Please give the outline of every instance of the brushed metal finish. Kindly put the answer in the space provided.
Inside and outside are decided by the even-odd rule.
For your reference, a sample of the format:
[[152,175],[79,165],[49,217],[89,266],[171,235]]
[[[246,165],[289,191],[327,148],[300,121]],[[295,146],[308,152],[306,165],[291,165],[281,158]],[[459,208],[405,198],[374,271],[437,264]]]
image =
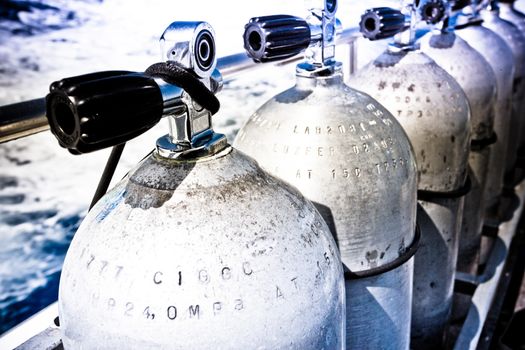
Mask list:
[[458,271],[469,273],[476,275],[480,260],[480,254],[482,235],[486,205],[486,193],[487,177],[489,173],[489,167],[491,151],[491,147],[480,150],[471,151],[469,155],[469,174],[471,182],[471,190],[465,197],[463,216],[459,238],[458,262],[456,267]]
[[[418,165],[419,183],[418,189],[436,192],[449,192],[461,189],[466,180],[468,159],[470,144],[470,111],[466,95],[455,80],[426,55],[418,50],[395,52],[387,51],[350,77],[349,82],[351,86],[370,94],[391,111],[406,131],[414,147]],[[458,200],[446,200],[443,204],[441,210],[434,210],[429,203],[425,203],[426,213],[419,211],[418,216],[422,235],[421,246],[429,248],[434,244],[435,236],[448,236],[444,243],[443,249],[417,252],[415,258],[411,346],[416,349],[423,348],[427,340],[436,341],[438,346],[449,314],[439,310],[449,310],[451,306],[451,288],[454,280],[459,232],[463,208],[463,199]],[[431,293],[420,288],[430,278],[438,278],[443,287]],[[426,214],[427,221],[422,220],[421,214]]]
[[462,89],[455,80],[426,55],[419,51],[391,52],[387,50],[375,60],[356,72],[349,80],[350,86],[369,94],[387,108],[405,129],[414,147],[418,168],[419,182],[418,189],[437,192],[450,192],[462,187],[466,179],[468,154],[467,150],[470,146],[470,114],[467,99]]
[[446,327],[451,313],[453,288],[458,249],[458,241],[461,223],[461,215],[465,197],[453,199],[438,199],[431,201],[419,201],[418,212],[418,222],[423,235],[419,249],[415,256],[414,265],[414,299],[412,316],[411,349],[442,349]]
[[[351,304],[347,302],[347,349],[408,349],[410,345],[410,321],[407,316],[412,308],[413,271],[414,267],[414,257],[407,262],[395,269],[379,275],[362,279],[346,281],[346,290],[347,298],[354,300]],[[396,332],[398,336],[392,336],[390,332]]]
[[[454,78],[459,84],[467,96],[471,111],[472,140],[485,140],[492,138],[494,122],[496,97],[496,77],[488,62],[475,50],[462,39],[452,32],[445,32],[438,31],[425,35],[421,40],[421,49]],[[458,267],[460,271],[475,273],[478,265],[479,252],[484,214],[486,180],[488,175],[490,155],[490,147],[479,150],[471,150],[469,157],[469,173],[472,185],[471,190],[465,199],[461,232],[459,239]]]
[[508,172],[512,171],[515,165],[517,157],[517,151],[519,147],[523,142],[524,135],[522,131],[525,127],[525,121],[522,114],[525,97],[525,37],[521,31],[511,23],[500,18],[498,10],[486,10],[481,12],[483,20],[483,25],[500,36],[511,49],[513,55],[515,67],[513,82],[512,110],[511,125],[509,136],[508,156],[506,170]]
[[497,135],[498,140],[492,147],[489,164],[489,174],[487,175],[486,196],[486,208],[494,207],[499,202],[499,198],[503,189],[503,184],[509,140],[509,131],[511,119],[512,79],[514,75],[514,64],[512,52],[509,46],[496,34],[490,30],[480,25],[472,25],[456,31],[456,34],[466,41],[486,59],[495,73],[497,84],[497,95],[494,125],[494,130]]
[[[386,109],[367,95],[356,91],[344,85],[342,75],[338,73],[327,76],[309,77],[298,76],[295,86],[279,94],[264,104],[247,122],[239,132],[234,145],[256,159],[264,169],[298,187],[307,198],[313,201],[331,228],[341,253],[342,261],[351,272],[365,271],[382,266],[397,259],[414,240],[416,200],[416,167],[412,149],[406,135],[398,123]],[[392,327],[392,320],[405,326],[410,322],[411,284],[412,268],[407,261],[406,267],[386,273],[378,278],[367,278],[360,280],[347,280],[347,314],[353,314],[347,320],[347,336],[348,348],[357,349],[367,348],[370,343],[397,344],[406,349],[408,344],[407,327]],[[368,300],[372,303],[366,314],[361,313],[363,299],[353,294],[352,290],[366,290]],[[389,320],[383,315],[395,309],[396,316]],[[385,290],[381,289],[382,284],[391,285]],[[397,285],[391,284],[395,278]]]
[[[516,10],[514,4],[508,3],[501,3],[497,3],[500,8],[499,14],[501,18],[510,22],[514,25],[520,30],[521,34],[525,36],[525,14]],[[519,117],[522,124],[520,145],[519,145],[521,152],[525,147],[525,92],[523,96],[522,94],[521,105],[517,108],[519,108]],[[521,80],[521,87],[525,90],[525,82]]]
[[295,189],[262,171],[253,160],[237,150],[229,148],[214,156],[189,160],[168,160],[153,153],[112,190],[91,210],[74,237],[66,257],[60,283],[59,312],[65,349],[138,349],[153,348],[186,349],[267,349],[280,348],[303,349],[342,349],[344,345],[344,283],[341,261],[329,229],[316,209]]
[[523,35],[525,32],[525,14],[516,10],[514,4],[510,3],[506,3],[498,2],[498,5],[500,9],[499,16],[503,19],[508,21],[517,26]]

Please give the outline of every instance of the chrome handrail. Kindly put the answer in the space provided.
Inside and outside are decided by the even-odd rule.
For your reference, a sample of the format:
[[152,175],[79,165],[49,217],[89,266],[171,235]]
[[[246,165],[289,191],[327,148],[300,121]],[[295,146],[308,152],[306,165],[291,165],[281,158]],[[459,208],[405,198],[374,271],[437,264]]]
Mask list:
[[[0,144],[12,140],[32,135],[50,129],[45,114],[45,98],[40,98],[32,100],[3,106],[0,106]],[[238,53],[219,58],[217,67],[221,72],[224,78],[228,80],[233,78],[239,74],[253,69],[262,65],[256,63],[244,53]],[[356,39],[360,36],[359,28],[355,27],[351,27],[342,31],[338,37],[337,44],[342,45],[350,45],[350,58],[349,67],[351,73],[356,66],[355,43]],[[299,61],[303,55],[298,55],[287,60],[276,63],[279,66]]]

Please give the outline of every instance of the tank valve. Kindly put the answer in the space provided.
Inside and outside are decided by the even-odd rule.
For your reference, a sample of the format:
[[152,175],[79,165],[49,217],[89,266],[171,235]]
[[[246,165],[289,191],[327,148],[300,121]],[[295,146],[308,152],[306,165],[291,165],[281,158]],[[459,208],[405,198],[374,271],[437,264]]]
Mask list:
[[419,8],[421,19],[422,20],[429,24],[436,24],[442,21],[445,17],[447,13],[447,7],[446,9],[447,4],[442,0],[430,0],[420,4]]
[[364,37],[370,40],[376,40],[394,37],[394,41],[389,47],[392,51],[407,50],[412,50],[417,48],[416,39],[416,27],[419,22],[424,21],[430,24],[435,24],[442,21],[447,13],[447,6],[443,0],[404,0],[400,10],[386,7],[374,8],[368,10],[362,15],[360,25],[360,30]]
[[305,51],[305,62],[300,65],[300,69],[306,72],[316,72],[327,69],[333,69],[336,64],[335,59],[335,41],[337,34],[341,31],[342,26],[339,20],[334,17],[337,10],[337,0],[324,0],[322,5],[313,3],[309,9],[310,15],[305,19],[288,15],[277,15],[257,17],[252,18],[245,27],[244,38],[244,46],[249,56],[256,62],[265,62],[281,60],[292,57]]
[[154,64],[144,72],[114,71],[106,71],[68,78],[52,83],[46,99],[49,124],[60,145],[75,154],[86,153],[121,144],[138,136],[157,124],[162,117],[169,117],[170,125],[170,134],[157,141],[160,154],[171,158],[190,151],[205,149],[223,139],[223,135],[214,134],[211,127],[211,116],[217,112],[220,105],[214,94],[222,88],[222,77],[216,69],[216,54],[213,29],[206,22],[174,22],[165,31],[160,40],[166,62]]
[[401,12],[401,11],[386,7],[377,8],[369,9],[362,15],[360,23],[360,30],[364,37],[370,40],[378,40],[391,37],[407,28],[405,17]]
[[311,41],[311,32],[308,23],[303,19],[298,17],[286,15],[272,15],[252,18],[246,26],[244,36],[244,47],[249,52],[249,56],[258,62],[265,62],[284,59],[297,55],[308,47]]

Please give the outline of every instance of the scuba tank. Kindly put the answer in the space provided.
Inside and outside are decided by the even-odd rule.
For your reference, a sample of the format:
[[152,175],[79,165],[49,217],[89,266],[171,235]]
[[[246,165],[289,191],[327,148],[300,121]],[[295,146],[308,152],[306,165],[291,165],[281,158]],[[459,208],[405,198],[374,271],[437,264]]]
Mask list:
[[341,64],[335,61],[335,36],[338,25],[335,15],[337,4],[334,0],[325,2],[324,7],[311,9],[311,16],[306,19],[283,15],[252,18],[246,26],[244,36],[245,48],[254,61],[263,62],[278,60],[293,56],[305,50],[305,61],[296,66],[296,85],[272,98],[255,112],[237,134],[234,145],[256,159],[264,169],[298,187],[307,198],[312,200],[330,227],[340,250],[345,269],[346,285],[346,333],[347,349],[381,348],[408,349],[409,343],[413,266],[413,257],[419,236],[415,232],[416,192],[416,172],[414,155],[407,137],[399,124],[387,110],[369,96],[350,88],[343,83]]
[[456,34],[465,40],[487,60],[496,76],[497,84],[497,94],[494,125],[494,131],[497,137],[497,141],[492,147],[489,164],[489,171],[487,178],[485,201],[486,212],[485,217],[485,224],[496,226],[499,222],[497,213],[503,188],[503,183],[510,138],[509,134],[511,122],[511,110],[514,68],[513,54],[510,48],[501,37],[489,29],[481,25],[482,21],[477,11],[473,11],[469,16],[458,15],[451,17],[451,22],[456,28]]
[[216,69],[214,31],[205,22],[173,22],[162,35],[167,61],[153,65],[145,73],[105,72],[70,78],[53,83],[47,99],[47,115],[54,133],[62,145],[77,153],[84,153],[124,142],[147,130],[165,116],[169,119],[170,133],[158,140],[156,149],[99,201],[87,215],[73,239],[65,260],[60,282],[59,309],[62,337],[65,349],[134,349],[159,348],[182,349],[245,349],[249,348],[344,349],[344,283],[340,257],[328,227],[314,206],[292,187],[262,171],[255,161],[228,145],[225,136],[212,131],[211,117],[220,107],[214,95],[221,87],[221,75]]
[[496,1],[492,0],[491,1],[483,0],[481,5],[486,8],[480,12],[483,20],[483,25],[500,36],[511,49],[514,59],[515,73],[513,83],[512,111],[511,124],[509,135],[509,143],[507,164],[506,171],[510,177],[506,182],[513,186],[513,182],[512,173],[516,164],[517,154],[518,148],[523,145],[525,136],[525,119],[523,114],[525,110],[525,33],[521,32],[519,28],[499,17],[499,7]]
[[[517,10],[514,6],[515,0],[498,0],[499,10],[499,14],[501,18],[512,23],[520,30],[521,34],[525,36],[525,14]],[[520,121],[523,126],[521,129],[521,142],[520,147],[518,151],[522,154],[525,149],[525,97],[522,97],[519,115]],[[522,82],[515,82],[519,85],[524,89],[525,82],[521,81]]]
[[[349,85],[374,97],[389,110],[405,129],[415,150],[419,176],[418,197],[418,220],[421,230],[421,244],[414,261],[414,285],[412,313],[411,348],[418,349],[441,348],[446,326],[451,312],[453,288],[464,199],[464,195],[468,193],[467,166],[470,144],[470,113],[466,96],[457,82],[430,58],[419,50],[415,38],[415,27],[419,19],[417,9],[413,1],[403,1],[403,12],[388,8],[369,9],[363,16],[361,22],[361,31],[368,38],[377,39],[395,35],[395,40],[383,54],[350,77]],[[406,20],[394,27],[390,24],[393,13]]]
[[465,197],[462,224],[459,240],[459,248],[457,266],[458,271],[476,274],[478,266],[484,215],[485,191],[487,175],[488,176],[491,145],[496,142],[497,137],[493,131],[496,97],[496,77],[488,62],[474,49],[454,33],[454,29],[449,23],[451,9],[449,3],[443,0],[436,0],[420,4],[419,10],[423,19],[429,24],[434,25],[441,22],[441,28],[430,32],[421,39],[421,50],[431,58],[451,75],[462,88],[468,99],[471,110],[472,137],[469,158],[469,174],[471,181],[471,190]]
[[525,14],[517,10],[514,5],[515,0],[498,0],[499,12],[499,16],[503,19],[510,22],[516,26],[520,30],[522,34],[525,34]]

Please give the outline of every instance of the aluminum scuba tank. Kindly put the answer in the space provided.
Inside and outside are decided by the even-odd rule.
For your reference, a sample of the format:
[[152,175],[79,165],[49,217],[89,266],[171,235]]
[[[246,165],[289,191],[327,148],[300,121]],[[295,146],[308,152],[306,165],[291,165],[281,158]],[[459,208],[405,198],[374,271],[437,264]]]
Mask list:
[[473,11],[467,16],[457,15],[451,18],[456,27],[456,34],[467,42],[485,58],[492,68],[496,76],[497,84],[497,95],[494,125],[497,141],[492,147],[489,165],[489,172],[487,179],[485,205],[486,209],[485,223],[492,225],[497,225],[499,221],[497,214],[500,198],[503,188],[503,183],[509,145],[509,133],[511,121],[511,110],[514,69],[513,55],[510,48],[501,37],[489,29],[481,25],[482,21],[478,12]]
[[482,1],[486,9],[481,11],[481,16],[483,19],[483,25],[500,36],[511,49],[514,58],[515,72],[513,83],[512,112],[511,125],[509,136],[509,145],[506,171],[510,176],[516,164],[517,151],[524,141],[523,129],[525,129],[525,120],[523,115],[525,98],[525,33],[521,32],[519,28],[499,16],[499,7],[496,1],[486,1]]
[[[517,10],[514,6],[514,0],[501,0],[498,2],[500,11],[499,14],[501,18],[512,23],[520,30],[521,34],[525,36],[525,14]],[[519,117],[521,122],[523,126],[521,129],[521,138],[519,147],[518,151],[522,153],[525,149],[525,97],[522,96],[521,103],[519,111]],[[525,90],[525,82],[521,81],[521,88]]]
[[525,32],[525,14],[517,10],[514,6],[515,0],[498,0],[499,10],[499,16],[503,19],[508,21],[515,25],[521,32],[523,35]]
[[[425,54],[419,51],[415,38],[415,28],[419,20],[415,4],[411,1],[404,1],[402,11],[381,8],[369,10],[362,17],[361,30],[368,38],[375,39],[386,33],[390,36],[397,32],[395,40],[381,56],[358,71],[349,80],[350,86],[369,94],[385,106],[401,124],[407,133],[415,151],[419,177],[418,196],[418,221],[421,231],[421,243],[414,262],[414,282],[411,337],[411,348],[418,349],[440,348],[451,311],[453,287],[458,248],[458,239],[465,195],[468,191],[467,166],[470,143],[470,113],[466,96],[456,81]],[[406,25],[399,30],[390,30],[388,21],[391,12],[406,16]]]
[[334,40],[333,29],[338,24],[334,17],[337,5],[335,1],[327,1],[323,10],[312,9],[312,16],[306,20],[284,15],[253,18],[246,27],[244,36],[247,53],[257,61],[264,62],[289,57],[306,49],[306,59],[296,67],[296,85],[272,98],[255,112],[238,133],[234,145],[256,159],[263,168],[298,187],[306,197],[313,201],[329,225],[338,244],[346,271],[347,325],[347,349],[379,349],[384,348],[409,349],[409,341],[413,264],[412,254],[415,250],[418,236],[415,232],[416,194],[416,176],[415,161],[411,145],[400,125],[386,109],[367,95],[349,88],[344,84],[340,63],[334,61]]
[[[462,88],[468,99],[471,110],[472,137],[469,158],[469,174],[471,181],[471,191],[465,196],[465,200],[459,244],[457,267],[459,271],[476,274],[479,262],[479,254],[485,207],[485,194],[486,180],[489,172],[490,146],[495,142],[497,137],[493,131],[496,97],[496,77],[488,62],[474,49],[454,33],[454,28],[449,23],[451,9],[448,3],[442,0],[436,0],[420,4],[419,11],[429,24],[441,22],[441,27],[425,35],[421,40],[421,50],[431,58],[451,75]],[[444,9],[441,13],[431,10],[435,7]]]
[[146,73],[106,72],[66,79],[53,84],[47,99],[50,124],[62,145],[80,153],[120,143],[139,134],[166,115],[170,123],[170,134],[159,139],[156,149],[97,203],[83,221],[68,250],[61,277],[59,293],[59,309],[62,335],[65,349],[143,349],[147,348],[192,349],[275,349],[344,349],[344,283],[340,257],[328,227],[314,206],[292,187],[262,171],[255,161],[228,145],[225,136],[212,131],[211,115],[218,110],[218,104],[209,102],[210,95],[220,89],[221,75],[215,68],[216,62],[213,29],[205,22],[173,22],[162,36],[169,61],[149,67]]

